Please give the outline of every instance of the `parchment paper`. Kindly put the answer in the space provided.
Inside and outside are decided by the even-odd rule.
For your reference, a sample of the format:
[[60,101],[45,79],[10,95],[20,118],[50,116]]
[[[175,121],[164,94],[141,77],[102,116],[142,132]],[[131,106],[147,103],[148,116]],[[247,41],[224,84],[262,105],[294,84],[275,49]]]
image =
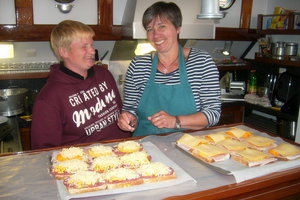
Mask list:
[[[179,132],[165,136],[150,135],[138,141],[142,143],[150,142],[156,146],[163,154],[162,159],[168,158],[191,176],[197,183],[193,181],[187,181],[181,184],[155,189],[132,192],[122,193],[92,197],[75,198],[82,200],[110,200],[114,199],[121,200],[133,200],[137,199],[148,200],[160,200],[172,196],[178,196],[206,190],[236,183],[237,182],[233,175],[227,175],[220,173],[195,159],[176,147],[175,143],[183,134]],[[0,199],[7,200],[17,199],[20,200],[39,200],[44,199],[59,200],[60,196],[55,179],[49,173],[50,161],[53,151],[45,151],[36,153],[12,155],[3,157],[0,157]],[[198,131],[190,134],[195,135],[202,135],[217,131],[223,131],[229,128],[218,128],[218,129]],[[239,127],[260,134],[260,132],[241,124]],[[251,177],[244,177],[247,179],[251,179]]]
[[[210,163],[201,160],[197,158],[199,162],[221,173],[229,175],[233,175],[237,183],[243,182],[243,181],[251,179],[269,174],[275,172],[277,172],[293,168],[298,167],[300,166],[300,159],[298,159],[290,161],[280,161],[278,160],[272,163],[264,165],[265,166],[248,167],[236,161],[235,161],[231,158],[227,160],[218,162]],[[285,141],[278,137],[273,137],[263,132],[260,132],[254,129],[246,128],[242,128],[249,131],[253,133],[253,135],[257,135],[270,138],[276,141],[277,144],[286,143]],[[184,151],[188,154],[185,150],[179,147],[182,151]],[[210,133],[216,132],[218,132],[214,130]],[[193,134],[197,135],[197,133]]]
[[65,187],[63,183],[63,181],[59,180],[56,181],[60,196],[62,200],[67,200],[73,198],[90,197],[95,196],[99,196],[115,194],[133,192],[148,190],[162,188],[180,184],[187,182],[196,184],[196,180],[194,180],[191,176],[175,163],[171,160],[158,149],[155,145],[150,142],[144,142],[142,143],[144,150],[150,154],[152,158],[152,162],[159,161],[173,168],[176,174],[177,178],[172,180],[163,181],[155,183],[149,183],[130,187],[113,189],[109,189],[100,191],[86,193],[80,194],[75,194],[73,195],[69,194]]

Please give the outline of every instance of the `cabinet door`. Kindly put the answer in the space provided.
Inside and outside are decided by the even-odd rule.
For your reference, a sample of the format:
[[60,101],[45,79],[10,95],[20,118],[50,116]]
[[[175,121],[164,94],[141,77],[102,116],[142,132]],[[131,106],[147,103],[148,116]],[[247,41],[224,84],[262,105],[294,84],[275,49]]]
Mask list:
[[68,19],[79,21],[80,21],[86,24],[93,25],[97,24],[98,22],[98,1],[96,0],[77,0],[70,3],[70,4],[74,5],[72,9],[69,13],[64,13],[60,12],[56,5],[61,3],[59,3],[54,0],[33,0],[33,14],[34,24],[57,24],[62,21]]
[[15,6],[15,1],[13,0],[0,0],[0,24],[16,24]]
[[238,123],[243,122],[244,108],[244,106],[242,105],[236,105],[238,106],[234,106],[222,107],[220,120],[219,121],[218,125],[230,124],[234,123]]

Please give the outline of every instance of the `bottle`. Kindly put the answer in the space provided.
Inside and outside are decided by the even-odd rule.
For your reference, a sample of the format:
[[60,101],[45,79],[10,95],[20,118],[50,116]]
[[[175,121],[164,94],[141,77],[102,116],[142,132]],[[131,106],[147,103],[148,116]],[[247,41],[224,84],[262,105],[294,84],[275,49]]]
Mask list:
[[248,88],[247,86],[248,92],[248,94],[256,94],[257,90],[257,81],[256,70],[251,70],[249,75],[248,84]]

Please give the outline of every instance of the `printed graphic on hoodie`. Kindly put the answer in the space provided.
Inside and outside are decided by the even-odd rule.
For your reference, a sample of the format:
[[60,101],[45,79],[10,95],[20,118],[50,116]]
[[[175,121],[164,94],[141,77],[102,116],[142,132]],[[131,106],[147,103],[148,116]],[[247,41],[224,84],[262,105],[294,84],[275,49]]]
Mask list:
[[[113,89],[107,87],[106,81],[99,83],[98,87],[94,87],[88,90],[83,90],[78,93],[69,96],[69,102],[71,106],[75,109],[72,116],[73,121],[77,127],[81,127],[86,125],[84,124],[90,124],[84,128],[86,135],[92,135],[95,131],[99,132],[102,129],[117,121],[119,115],[119,111],[116,100],[116,95]],[[82,106],[78,105],[84,105],[89,101],[96,103],[92,106],[85,106],[82,110]],[[100,118],[99,120],[91,124],[88,123],[89,120],[94,117]],[[100,93],[105,95],[100,95],[104,98],[99,98]],[[77,110],[76,107],[80,107]]]

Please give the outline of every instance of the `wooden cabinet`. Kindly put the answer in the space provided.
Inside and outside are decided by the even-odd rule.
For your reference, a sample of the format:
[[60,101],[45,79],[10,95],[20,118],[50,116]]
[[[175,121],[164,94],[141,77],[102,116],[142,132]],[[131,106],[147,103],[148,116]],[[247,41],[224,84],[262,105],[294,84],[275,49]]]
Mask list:
[[33,23],[36,25],[41,24],[39,25],[56,24],[64,20],[70,19],[82,22],[83,23],[91,25],[97,25],[98,23],[98,11],[97,6],[98,0],[92,0],[84,1],[74,1],[69,4],[70,5],[74,5],[69,13],[64,13],[60,11],[58,7],[59,3],[55,1],[49,1],[33,0]]
[[22,146],[23,151],[31,150],[31,135],[30,131],[31,133],[31,128],[29,127],[23,127],[19,129],[20,135]]
[[[15,11],[16,23],[12,24],[4,25],[0,25],[0,29],[1,41],[13,41],[17,42],[28,41],[49,41],[49,37],[54,25],[48,25],[34,24],[33,1],[35,0],[15,0]],[[116,40],[131,39],[133,38],[124,37],[122,34],[122,26],[118,25],[113,25],[113,0],[97,0],[98,20],[98,24],[94,25],[90,25],[96,33],[94,40]],[[217,27],[215,37],[216,40],[224,40],[247,41],[256,41],[260,36],[257,34],[256,29],[250,29],[250,23],[252,6],[253,0],[242,0],[241,16],[239,28],[227,28]]]
[[[54,25],[35,25],[33,17],[33,0],[15,0],[16,24],[6,25],[0,25],[0,29],[1,41],[49,41],[50,34],[52,29],[53,29]],[[113,5],[113,0],[97,0],[98,12],[98,25],[90,25],[94,30],[96,34],[94,38],[96,40],[118,40],[122,39],[122,31],[121,26],[113,26],[113,19],[112,15]]]
[[235,103],[229,103],[229,105],[226,105],[226,103],[222,105],[221,116],[218,125],[223,125],[228,124],[239,123],[243,122],[244,110],[244,105],[241,104],[235,105]]

